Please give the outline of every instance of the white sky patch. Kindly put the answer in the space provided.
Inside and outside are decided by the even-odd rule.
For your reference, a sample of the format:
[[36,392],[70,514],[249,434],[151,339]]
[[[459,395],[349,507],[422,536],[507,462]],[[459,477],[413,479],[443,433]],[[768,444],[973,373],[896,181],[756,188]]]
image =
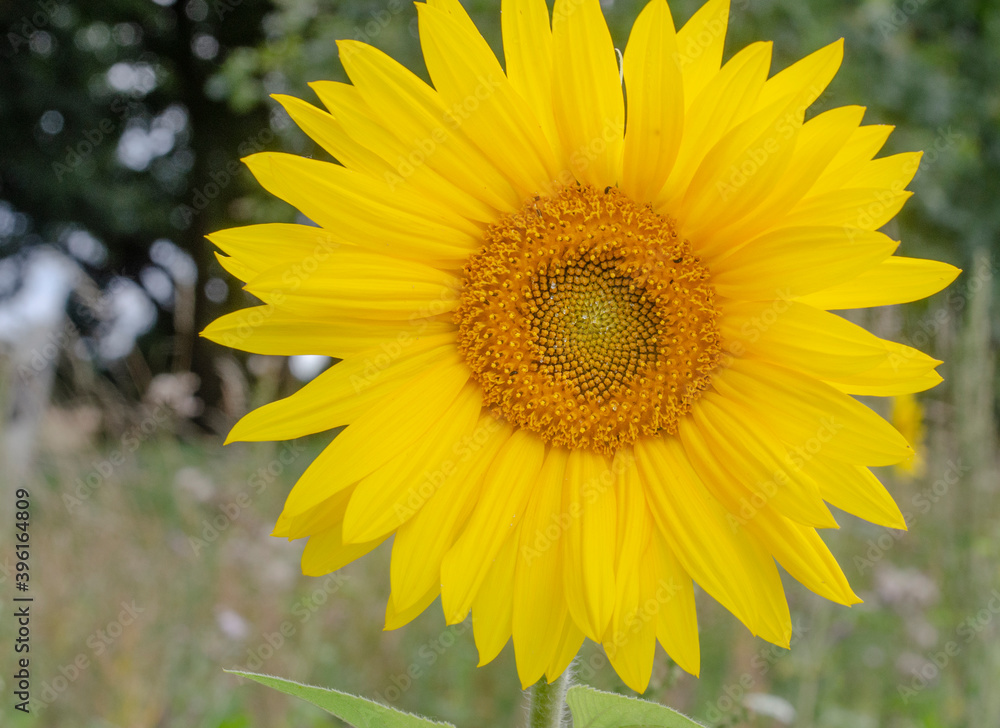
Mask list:
[[107,327],[101,332],[98,342],[98,351],[102,359],[109,361],[122,358],[130,353],[138,337],[149,331],[156,322],[157,314],[155,306],[140,286],[130,279],[119,277],[112,281],[108,287],[104,309],[108,312]]
[[145,266],[140,273],[140,279],[144,289],[156,302],[165,307],[172,305],[174,284],[170,276],[161,268],[157,266]]
[[93,266],[98,266],[105,261],[107,254],[105,246],[96,238],[85,230],[74,230],[65,236],[65,242],[70,254],[78,260]]
[[105,74],[108,85],[116,91],[144,96],[156,88],[157,82],[155,69],[149,63],[139,63],[119,62],[112,65]]
[[197,267],[193,258],[169,239],[161,238],[154,242],[150,250],[150,257],[152,261],[166,270],[178,285],[187,286],[193,286],[197,279]]
[[322,355],[297,355],[289,357],[288,362],[289,370],[295,378],[303,382],[308,382],[320,374],[323,370],[327,368],[332,360],[330,357]]
[[16,344],[37,330],[53,329],[60,325],[64,317],[67,298],[74,287],[80,270],[72,260],[63,254],[50,248],[39,248],[32,252],[24,263],[20,272],[22,285],[14,296],[0,304],[0,340]]
[[123,165],[135,171],[142,171],[148,168],[152,161],[171,152],[175,148],[177,135],[187,127],[188,114],[182,107],[175,105],[169,107],[147,124],[144,120],[135,119],[130,121],[128,126],[119,139],[116,151],[118,159]]

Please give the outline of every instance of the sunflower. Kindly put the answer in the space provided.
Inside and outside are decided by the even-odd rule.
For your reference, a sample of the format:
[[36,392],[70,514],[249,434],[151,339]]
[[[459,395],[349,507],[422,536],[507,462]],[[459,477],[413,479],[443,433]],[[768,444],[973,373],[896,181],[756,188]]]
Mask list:
[[838,527],[827,503],[880,525],[906,528],[896,504],[867,467],[898,463],[913,454],[904,437],[852,395],[894,395],[924,390],[940,382],[935,359],[867,332],[830,311],[902,303],[939,291],[958,274],[951,265],[893,255],[898,243],[878,230],[902,208],[920,153],[875,158],[892,127],[861,124],[864,107],[842,107],[804,118],[842,63],[840,40],[770,77],[771,44],[755,42],[721,64],[729,2],[710,0],[678,31],[665,0],[650,1],[633,25],[621,65],[597,0],[556,0],[551,20],[544,0],[503,0],[502,24],[505,71],[457,0],[418,3],[421,46],[433,87],[370,45],[342,40],[339,54],[352,83],[312,83],[328,112],[286,95],[276,97],[299,126],[339,163],[270,152],[244,160],[261,184],[317,225],[259,224],[215,233],[221,263],[264,303],[217,319],[203,335],[227,346],[264,354],[327,354],[341,360],[294,395],[252,411],[234,427],[229,440],[281,440],[346,426],[313,462],[290,493],[274,534],[304,538],[303,572],[316,576],[338,569],[393,537],[387,629],[405,625],[439,597],[448,624],[471,617],[482,664],[492,660],[512,637],[519,676],[525,685],[561,675],[586,638],[602,644],[621,679],[640,693],[648,684],[657,641],[685,671],[700,672],[694,582],[764,639],[787,647],[792,627],[778,565],[815,593],[847,606],[859,601],[816,529]]

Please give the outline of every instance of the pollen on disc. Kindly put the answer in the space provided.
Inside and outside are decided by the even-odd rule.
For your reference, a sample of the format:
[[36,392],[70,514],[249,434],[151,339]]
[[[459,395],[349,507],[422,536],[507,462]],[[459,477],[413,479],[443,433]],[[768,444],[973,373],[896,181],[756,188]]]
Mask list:
[[677,424],[707,386],[720,357],[718,314],[707,269],[678,235],[671,220],[637,204],[612,187],[602,191],[586,186],[565,187],[553,196],[536,198],[517,213],[508,215],[487,229],[483,249],[469,260],[457,319],[460,329],[459,346],[484,392],[484,402],[514,425],[534,431],[551,444],[610,453],[644,435],[676,432]]

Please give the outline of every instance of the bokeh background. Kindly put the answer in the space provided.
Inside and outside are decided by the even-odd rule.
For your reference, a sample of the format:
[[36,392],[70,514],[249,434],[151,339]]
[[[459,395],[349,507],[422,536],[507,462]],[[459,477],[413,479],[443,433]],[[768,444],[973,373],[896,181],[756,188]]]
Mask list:
[[[495,663],[479,669],[468,624],[446,628],[436,607],[399,632],[380,632],[388,585],[388,545],[329,578],[303,578],[297,564],[302,545],[268,537],[290,485],[332,434],[284,443],[221,446],[226,430],[250,408],[293,391],[331,361],[245,356],[200,339],[196,333],[215,317],[253,302],[217,264],[205,233],[234,225],[297,219],[293,208],[264,194],[238,160],[264,148],[325,157],[268,96],[285,92],[317,102],[306,82],[345,79],[334,40],[351,37],[373,43],[425,77],[412,4],[396,0],[2,0],[0,15],[0,451],[4,485],[0,507],[0,725],[27,726],[218,728],[331,725],[319,710],[225,674],[222,668],[239,667],[347,690],[467,726],[520,724],[524,707],[509,646]],[[845,315],[943,359],[944,384],[913,399],[872,402],[916,442],[922,459],[909,468],[880,471],[912,526],[904,535],[846,517],[827,540],[864,603],[849,609],[831,605],[790,581],[787,588],[796,630],[790,652],[757,640],[705,595],[698,597],[704,669],[700,680],[681,673],[661,653],[648,694],[712,725],[844,728],[1000,725],[1000,472],[997,460],[997,287],[994,280],[1000,223],[1000,2],[982,0],[734,0],[726,56],[754,39],[774,39],[774,71],[843,35],[847,54],[841,72],[810,114],[837,105],[865,104],[867,123],[897,124],[885,153],[926,149],[912,199],[890,228],[905,255],[937,258],[966,269],[955,285],[925,302]],[[13,711],[14,490],[31,492],[32,716]],[[601,688],[629,692],[591,645],[581,654],[580,680]],[[631,0],[603,2],[618,48],[642,5]],[[498,1],[465,2],[487,39],[500,52]],[[700,0],[673,0],[678,26],[694,12]]]

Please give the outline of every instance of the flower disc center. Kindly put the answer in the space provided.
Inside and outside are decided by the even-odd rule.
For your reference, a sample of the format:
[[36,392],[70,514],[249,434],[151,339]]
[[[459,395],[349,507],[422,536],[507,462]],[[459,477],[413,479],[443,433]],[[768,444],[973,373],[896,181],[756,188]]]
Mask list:
[[506,216],[486,230],[484,248],[469,260],[457,320],[460,326],[459,346],[484,391],[484,402],[516,426],[532,430],[554,445],[611,453],[642,435],[676,431],[677,423],[705,389],[719,358],[718,313],[707,271],[676,232],[671,220],[633,202],[612,187],[601,192],[589,187],[566,187],[551,197],[535,199],[519,212]]

